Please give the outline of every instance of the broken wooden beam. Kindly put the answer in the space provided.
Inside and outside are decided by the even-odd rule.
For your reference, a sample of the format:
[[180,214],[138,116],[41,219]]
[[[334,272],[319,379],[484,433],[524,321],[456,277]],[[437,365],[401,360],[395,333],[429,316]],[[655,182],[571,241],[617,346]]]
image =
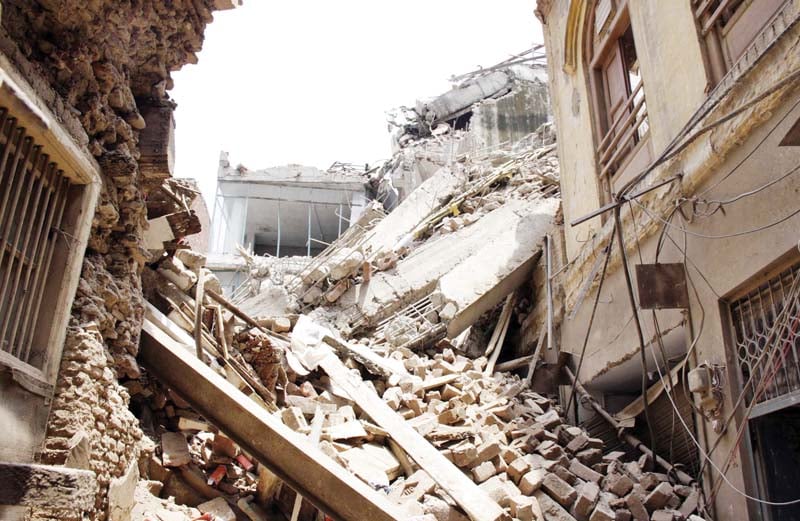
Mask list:
[[331,351],[318,363],[335,384],[344,390],[350,397],[376,424],[390,433],[393,440],[424,470],[434,479],[437,483],[470,517],[474,521],[496,521],[510,519],[504,510],[442,454],[384,402],[380,397],[357,376],[351,373],[336,355]]
[[402,519],[402,513],[384,497],[373,490],[290,429],[189,353],[158,327],[145,319],[139,360],[156,377],[186,399],[194,409],[223,430],[241,447],[316,506],[334,519],[348,521]]

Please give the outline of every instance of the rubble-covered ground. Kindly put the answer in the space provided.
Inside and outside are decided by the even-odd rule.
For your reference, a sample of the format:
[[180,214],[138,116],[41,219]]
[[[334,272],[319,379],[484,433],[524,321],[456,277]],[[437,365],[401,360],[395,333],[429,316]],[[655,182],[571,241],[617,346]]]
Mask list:
[[[529,280],[498,292],[509,278],[502,272],[486,283],[479,272],[461,281],[471,292],[470,302],[450,298],[442,278],[394,289],[397,302],[372,301],[374,313],[351,302],[382,277],[396,281],[405,274],[433,269],[414,258],[449,236],[454,238],[449,250],[471,244],[470,232],[517,207],[515,215],[555,205],[549,223],[558,217],[558,169],[553,140],[543,130],[515,148],[463,159],[442,170],[442,192],[430,192],[424,184],[386,218],[380,211],[355,224],[333,245],[298,271],[279,278],[269,276],[270,263],[249,257],[253,294],[236,302],[244,314],[236,317],[206,293],[219,291],[219,284],[203,267],[204,257],[184,249],[146,268],[143,291],[151,304],[181,328],[194,335],[198,276],[203,279],[202,341],[213,369],[243,390],[299,435],[317,444],[321,451],[400,507],[409,520],[452,521],[470,518],[441,482],[393,441],[392,432],[370,417],[319,363],[319,350],[335,352],[351,374],[435,448],[504,510],[507,520],[698,520],[700,490],[674,482],[648,459],[628,460],[623,452],[606,452],[602,441],[565,421],[556,396],[533,392],[527,372],[536,370],[536,360],[515,374],[495,370],[506,343],[510,343],[509,327],[521,325],[537,297]],[[125,383],[135,412],[150,443],[147,464],[142,466],[135,518],[174,521],[206,515],[205,519],[324,519],[307,501],[293,518],[296,494],[204,417],[193,412],[188,401],[145,373]],[[469,316],[459,305],[490,301],[456,337],[447,332],[454,322]],[[508,257],[520,267],[537,261],[543,237],[537,235],[524,252]],[[448,271],[456,270],[482,251],[478,247]],[[283,305],[275,306],[274,295],[282,295]],[[392,233],[381,229],[389,221]]]

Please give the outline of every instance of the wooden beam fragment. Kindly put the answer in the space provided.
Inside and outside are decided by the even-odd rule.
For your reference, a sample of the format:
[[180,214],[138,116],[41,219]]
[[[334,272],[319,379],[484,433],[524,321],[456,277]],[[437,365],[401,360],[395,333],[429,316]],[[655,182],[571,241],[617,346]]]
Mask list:
[[140,355],[140,362],[156,377],[186,399],[194,409],[222,430],[241,447],[334,520],[359,521],[366,519],[378,521],[402,519],[402,513],[384,497],[353,476],[301,436],[294,432],[189,353],[159,328],[146,319],[143,328]]
[[350,397],[376,424],[390,433],[394,441],[424,470],[434,479],[437,483],[470,517],[474,521],[497,521],[510,519],[503,509],[459,469],[409,425],[394,411],[369,387],[358,376],[351,373],[331,350],[320,362],[320,366],[329,376],[333,382],[344,390]]

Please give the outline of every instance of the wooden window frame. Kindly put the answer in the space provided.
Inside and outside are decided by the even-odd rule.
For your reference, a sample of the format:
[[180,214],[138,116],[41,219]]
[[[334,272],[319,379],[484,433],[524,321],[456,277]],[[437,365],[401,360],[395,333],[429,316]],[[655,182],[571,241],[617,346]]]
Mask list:
[[613,119],[609,117],[609,107],[606,99],[607,91],[603,69],[612,52],[621,52],[618,47],[621,39],[631,27],[631,23],[627,0],[612,0],[611,12],[605,24],[605,33],[596,38],[595,17],[598,3],[594,2],[589,9],[584,30],[585,54],[587,66],[588,87],[593,116],[597,171],[601,186],[601,205],[611,201],[614,181],[630,161],[649,140],[649,123],[644,92],[644,82],[641,78],[637,85],[631,87],[628,76],[624,78],[626,91],[624,100],[616,106],[619,113]]
[[[738,60],[742,58],[758,36],[790,0],[690,0],[690,8],[694,17],[700,41],[703,48],[704,62],[708,78],[708,91],[720,83],[725,76],[733,67]],[[729,19],[725,20],[725,10],[731,7],[735,8]],[[759,14],[756,10],[757,6],[763,10]],[[736,42],[736,37],[745,39]],[[745,34],[737,34],[740,29]],[[748,37],[748,23],[750,24]]]
[[[19,287],[18,302],[25,302],[25,308],[15,315],[0,317],[0,330],[7,330],[9,339],[16,335],[14,346],[7,341],[0,345],[0,366],[11,373],[14,380],[27,391],[48,398],[52,392],[59,369],[71,309],[80,276],[83,259],[100,190],[100,169],[94,159],[78,146],[33,89],[18,72],[5,55],[0,54],[0,108],[6,116],[0,132],[8,132],[13,121],[14,135],[23,133],[31,147],[35,147],[45,169],[39,175],[34,165],[26,161],[19,171],[25,186],[45,186],[41,193],[50,188],[59,196],[57,212],[58,219],[52,216],[40,220],[38,208],[45,208],[45,196],[40,199],[42,206],[30,206],[29,210],[36,216],[38,236],[42,239],[39,253],[44,253],[44,260],[38,263],[40,270],[38,281],[34,269],[12,268],[26,273],[22,276],[13,274],[11,288]],[[30,229],[19,225],[17,235],[22,236]],[[16,245],[31,243],[36,239],[22,238]],[[35,298],[28,300],[25,295],[30,291],[35,293]],[[10,296],[1,304],[11,306],[12,301]],[[6,220],[13,229],[12,220],[0,216],[0,221]],[[9,131],[7,143],[10,147],[12,135]],[[56,185],[63,190],[57,193]]]

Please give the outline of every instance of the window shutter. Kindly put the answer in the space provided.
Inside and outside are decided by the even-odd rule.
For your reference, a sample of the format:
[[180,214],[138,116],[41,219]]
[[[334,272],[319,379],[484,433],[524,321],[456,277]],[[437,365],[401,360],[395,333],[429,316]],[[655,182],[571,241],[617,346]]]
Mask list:
[[604,85],[604,89],[605,101],[607,109],[606,120],[606,127],[610,126],[625,108],[625,102],[628,96],[627,77],[624,61],[620,46],[617,42],[613,47],[609,56],[602,68],[602,74]]

